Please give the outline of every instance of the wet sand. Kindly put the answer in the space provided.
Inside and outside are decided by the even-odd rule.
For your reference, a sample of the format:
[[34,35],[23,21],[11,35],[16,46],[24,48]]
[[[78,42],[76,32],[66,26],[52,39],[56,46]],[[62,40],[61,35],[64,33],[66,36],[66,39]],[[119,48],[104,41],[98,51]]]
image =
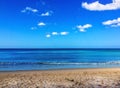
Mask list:
[[102,69],[102,68],[100,69],[79,69],[63,70],[59,70],[41,71],[25,71],[7,72],[0,72],[0,88],[120,88],[120,68],[106,68]]

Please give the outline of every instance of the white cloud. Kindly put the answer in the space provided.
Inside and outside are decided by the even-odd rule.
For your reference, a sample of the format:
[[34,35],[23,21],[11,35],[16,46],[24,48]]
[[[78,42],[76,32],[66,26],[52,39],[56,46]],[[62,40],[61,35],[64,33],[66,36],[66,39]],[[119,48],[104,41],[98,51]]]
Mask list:
[[62,32],[51,32],[51,33],[46,35],[47,38],[50,38],[52,36],[56,36],[61,35],[59,36],[64,36],[69,34],[69,32],[64,32],[66,31]]
[[85,29],[91,28],[93,26],[90,24],[84,24],[86,25],[81,26],[83,25],[79,25],[76,27],[80,30],[79,31],[83,32],[87,31]]
[[28,11],[35,13],[39,11],[38,10],[30,7],[27,7],[20,12],[23,12],[24,13]]
[[82,5],[82,7],[88,10],[93,11],[98,11],[111,10],[115,10],[120,9],[120,0],[112,0],[112,3],[105,4],[105,5],[100,3],[99,1],[96,1],[92,3],[83,2]]
[[38,28],[36,27],[31,27],[31,30],[36,30]]
[[60,32],[61,35],[65,35],[69,34],[69,32]]
[[70,33],[68,32],[64,32],[66,31],[62,32],[52,32],[51,35],[68,35]]
[[101,24],[109,26],[114,27],[119,27],[120,25],[120,16],[119,18],[111,20],[106,21]]
[[39,21],[38,26],[44,26],[47,25],[43,22],[40,22]]
[[46,37],[49,38],[52,36],[49,34],[47,34]]
[[52,32],[52,35],[58,35],[58,32]]
[[52,14],[49,12],[45,12],[47,13],[42,13],[41,16],[50,16]]

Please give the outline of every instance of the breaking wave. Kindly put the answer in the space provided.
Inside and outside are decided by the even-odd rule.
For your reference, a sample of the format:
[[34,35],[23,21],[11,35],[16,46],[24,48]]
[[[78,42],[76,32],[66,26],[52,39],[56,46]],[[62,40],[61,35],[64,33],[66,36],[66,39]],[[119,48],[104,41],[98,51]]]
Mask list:
[[31,64],[36,65],[120,65],[120,59],[119,61],[115,61],[101,62],[92,62],[94,63],[90,62],[81,62],[83,63],[79,62],[0,62],[0,66],[3,65],[33,65]]

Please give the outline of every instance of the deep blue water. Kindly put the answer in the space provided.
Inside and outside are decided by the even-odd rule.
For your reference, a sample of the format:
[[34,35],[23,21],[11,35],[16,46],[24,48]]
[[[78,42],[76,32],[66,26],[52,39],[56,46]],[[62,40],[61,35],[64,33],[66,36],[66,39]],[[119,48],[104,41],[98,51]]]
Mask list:
[[9,71],[26,70],[43,70],[60,69],[78,68],[103,68],[116,67],[120,67],[120,50],[118,49],[94,49],[76,50],[68,49],[70,50],[44,50],[26,49],[1,49],[0,52],[0,71]]

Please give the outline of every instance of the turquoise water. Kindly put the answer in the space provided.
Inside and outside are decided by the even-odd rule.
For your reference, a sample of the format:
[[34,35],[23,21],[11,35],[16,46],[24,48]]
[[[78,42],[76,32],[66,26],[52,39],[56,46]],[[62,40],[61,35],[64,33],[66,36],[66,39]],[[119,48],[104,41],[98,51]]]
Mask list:
[[60,69],[78,68],[103,68],[116,67],[120,67],[120,50],[116,49],[93,49],[75,50],[70,49],[64,50],[58,50],[60,49],[52,50],[47,50],[29,49],[1,49],[0,52],[0,71],[9,71],[26,70],[43,70]]

